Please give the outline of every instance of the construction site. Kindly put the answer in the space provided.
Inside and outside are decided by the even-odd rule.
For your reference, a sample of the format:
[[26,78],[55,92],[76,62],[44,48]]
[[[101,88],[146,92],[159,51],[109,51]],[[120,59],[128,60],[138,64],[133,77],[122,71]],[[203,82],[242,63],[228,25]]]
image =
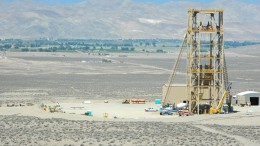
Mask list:
[[[154,107],[149,107],[148,111],[157,112],[161,115],[169,115],[190,116],[196,114],[225,114],[233,112],[231,89],[232,84],[229,80],[226,60],[224,50],[224,19],[223,17],[224,9],[189,9],[188,13],[187,30],[184,36],[183,41],[179,49],[178,55],[174,64],[167,84],[163,85],[162,90],[162,98],[159,103],[154,102],[156,105],[151,105],[152,101],[146,100],[142,98],[138,99],[135,98],[131,99],[127,98],[122,100],[122,104],[142,104],[149,103],[147,104]],[[245,106],[252,105],[251,102],[258,107],[259,103],[259,93],[255,92],[256,94],[252,96],[252,100],[238,100],[242,103],[235,103],[235,105]],[[186,74],[186,78],[184,83],[180,84],[180,81],[176,83],[175,81],[178,80],[179,73],[183,75],[184,71]],[[44,109],[47,111],[55,112],[54,108],[61,105],[54,105],[48,109],[46,105]],[[85,106],[76,106],[75,108],[83,109]],[[103,113],[107,119],[108,113]],[[108,104],[108,99],[103,102]],[[104,109],[101,111],[109,111]],[[60,109],[56,111],[63,111]],[[144,108],[146,107],[142,106],[140,107]],[[102,116],[102,113],[98,114]],[[116,117],[116,115],[112,117]]]
[[[188,104],[190,112],[200,114],[204,113],[213,114],[222,112],[223,107],[223,103],[227,104],[228,109],[226,112],[232,111],[231,106],[231,97],[230,93],[231,83],[229,83],[224,50],[224,39],[223,10],[221,9],[199,10],[201,9],[188,9],[188,20],[187,31],[180,49],[177,60],[174,65],[173,70],[168,83],[164,88],[163,107],[172,103],[178,103],[179,101],[183,101]],[[174,85],[174,80],[178,71],[180,60],[184,51],[187,52],[186,57],[186,83],[183,87]],[[182,91],[182,93],[171,92],[171,88],[179,88],[178,91]],[[174,93],[177,95],[174,98]]]
[[[5,52],[0,59],[3,70],[0,74],[1,85],[0,100],[0,125],[2,125],[1,145],[28,145],[51,145],[64,145],[68,144],[75,145],[167,145],[200,145],[203,139],[205,145],[259,145],[260,133],[260,121],[259,84],[259,78],[255,73],[257,67],[254,63],[259,61],[259,44],[251,47],[255,52],[244,52],[244,48],[226,50],[224,43],[224,9],[187,9],[187,26],[182,43],[180,45],[179,50],[174,53],[157,54],[133,53],[112,53],[106,56],[90,55],[82,52],[70,53],[45,53],[35,52],[31,53],[11,52]],[[28,132],[26,137],[20,132],[24,129],[35,132]],[[247,65],[249,72],[245,71],[238,66]],[[12,125],[18,128],[15,130],[8,130]]]
[[[186,111],[195,114],[205,114],[228,113],[233,113],[232,101],[232,96],[230,91],[232,84],[229,80],[226,60],[224,50],[224,19],[223,17],[224,9],[203,9],[205,10],[197,9],[188,9],[188,19],[187,30],[184,38],[176,61],[173,67],[171,76],[170,77],[168,83],[163,86],[163,92],[162,105],[163,107],[183,102],[188,107],[184,107]],[[186,65],[186,84],[174,84],[176,79],[178,76],[177,74],[183,71],[179,66],[181,59],[183,52],[187,52],[185,61]],[[233,103],[235,105],[254,105],[259,106],[259,92],[249,92],[246,94],[254,94],[246,100],[245,97],[240,98],[241,103]],[[243,95],[247,93],[241,93],[237,95]]]
[[[233,113],[233,105],[238,105],[243,106],[248,105],[259,106],[259,93],[254,91],[248,91],[232,96],[231,91],[232,85],[237,86],[229,81],[228,69],[224,49],[224,9],[188,9],[187,28],[182,42],[177,52],[177,56],[172,56],[172,54],[166,54],[162,56],[165,58],[175,58],[172,70],[166,70],[162,69],[163,64],[157,67],[150,65],[142,65],[133,72],[126,70],[122,70],[129,80],[133,74],[134,75],[149,69],[157,74],[161,74],[162,70],[171,72],[167,83],[160,87],[162,92],[156,95],[152,92],[156,89],[151,90],[150,95],[146,93],[142,95],[133,93],[136,91],[140,93],[140,90],[128,91],[129,93],[122,94],[125,98],[118,94],[117,100],[121,98],[118,102],[124,104],[144,104],[155,103],[157,113],[161,115],[168,114],[182,115],[205,114],[228,113]],[[138,58],[135,54],[121,55],[115,56],[108,55],[109,59],[102,56],[91,56],[88,60],[94,59],[96,60],[100,59],[102,64],[100,64],[105,70],[111,74],[123,74],[120,70],[114,69],[110,67],[102,60],[109,60],[115,67],[124,65],[129,67],[138,65],[140,64],[128,63],[126,60]],[[32,100],[39,102],[45,111],[56,112],[66,112],[61,110],[62,106],[56,103],[61,103],[63,99],[60,96],[59,99],[52,99],[51,106],[41,101],[46,101],[42,97],[50,95],[52,96],[58,93],[50,93],[55,91],[47,91],[40,89],[41,94],[35,88],[32,93],[27,89],[26,93],[20,93],[16,90],[17,94],[32,94],[40,97]],[[77,74],[82,75],[86,74],[97,75],[88,71],[96,69],[97,64],[92,64],[92,62],[86,61],[85,55],[90,55],[82,52],[77,52],[81,55],[74,54],[70,57],[66,54],[46,54],[46,57],[66,60],[66,62],[75,63],[73,58],[78,58],[81,64],[78,68],[88,68],[91,70],[83,70]],[[82,100],[78,97],[77,101],[83,102],[86,97],[91,100],[96,100],[91,92],[78,89],[82,87],[73,87],[79,85],[71,85],[70,90],[64,89],[75,95],[85,96]],[[49,62],[42,62],[34,67],[27,66],[28,70],[33,73],[43,70],[44,66]],[[107,102],[112,98],[106,98],[103,96],[110,96],[109,93],[114,94],[110,86],[106,85],[104,95],[100,95],[99,99]],[[13,107],[17,104],[24,105],[31,101],[24,100],[18,104],[14,98],[7,103],[7,107]],[[59,64],[59,66],[52,66],[55,68],[60,68],[61,72],[57,74],[72,74],[71,70],[64,68],[64,64]],[[2,59],[6,64],[16,62],[16,60],[8,60],[6,52],[2,53]],[[18,59],[24,59],[30,61],[34,61],[30,54],[25,54],[27,55],[18,57]],[[95,87],[87,87],[93,90],[100,89],[98,85]],[[149,79],[153,83],[156,78],[151,76]],[[159,54],[151,54],[149,58],[153,58]],[[118,87],[121,90],[122,85],[120,81]],[[42,54],[33,54],[39,58]],[[5,97],[12,96],[7,92]],[[18,55],[13,53],[13,59]],[[51,71],[50,74],[56,74],[56,72]],[[64,97],[65,100],[71,99],[68,97]],[[161,79],[157,77],[162,83],[164,79]],[[152,98],[147,98],[147,96],[155,96]],[[74,107],[74,109],[84,109],[82,108]],[[154,99],[159,100],[159,102],[155,102]],[[138,83],[134,84],[137,88]],[[125,88],[129,87],[127,83]],[[140,97],[135,97],[136,94]],[[169,61],[168,66],[171,65]],[[72,66],[76,67],[73,63]],[[70,83],[65,83],[69,85]],[[85,94],[86,92],[89,96]]]

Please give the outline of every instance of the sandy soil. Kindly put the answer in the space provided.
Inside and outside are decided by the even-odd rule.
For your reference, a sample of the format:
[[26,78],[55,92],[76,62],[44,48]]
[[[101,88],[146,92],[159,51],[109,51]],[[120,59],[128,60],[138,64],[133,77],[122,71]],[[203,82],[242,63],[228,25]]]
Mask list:
[[[157,105],[152,103],[142,104],[135,104],[123,105],[117,101],[106,103],[102,103],[94,100],[91,104],[84,104],[77,102],[72,103],[70,102],[59,103],[66,113],[50,113],[43,110],[39,105],[19,107],[0,107],[0,119],[1,131],[0,135],[1,141],[0,145],[130,145],[219,145],[260,145],[260,107],[234,107],[237,112],[230,114],[208,115],[196,115],[185,117],[180,117],[176,115],[170,116],[160,116],[158,112],[144,112],[144,107]],[[86,109],[92,109],[94,115],[91,117],[82,115]],[[72,109],[68,107],[77,107],[82,105],[85,109]],[[108,118],[103,117],[104,111],[108,113]]]
[[146,123],[148,122],[120,122],[80,121],[75,121],[60,119],[41,119],[33,117],[15,116],[0,116],[2,128],[1,134],[1,143],[9,145],[126,145],[130,146],[135,145],[204,145],[241,145],[242,143],[234,138],[229,137],[219,134],[214,134],[210,132],[202,130],[194,125],[178,123],[174,124],[170,123],[154,122]]
[[[134,105],[122,105],[121,101],[126,98],[142,98],[152,101],[156,98],[161,98],[161,88],[163,84],[167,82],[176,54],[122,54],[128,57],[120,57],[118,53],[107,56],[90,55],[82,53],[21,53],[7,52],[7,57],[0,58],[0,65],[1,69],[0,76],[1,83],[0,88],[0,145],[98,145],[210,145],[260,145],[260,107],[235,107],[236,113],[219,115],[196,115],[187,117],[169,116],[159,116],[159,113],[148,113],[144,112],[144,107],[158,107],[151,102],[146,104]],[[249,89],[259,91],[260,83],[260,79],[258,75],[260,72],[258,65],[260,52],[259,45],[240,48],[229,49],[226,51],[228,64],[229,78],[233,85],[231,91],[235,93]],[[59,102],[65,113],[50,113],[43,110],[40,106],[42,102],[49,105],[58,103]],[[182,62],[177,82],[185,81],[184,64]],[[11,103],[19,104],[34,103],[34,106],[12,107],[5,107]],[[82,114],[89,109],[93,110],[94,117],[88,117]],[[101,63],[104,58],[112,60],[112,63]],[[91,100],[92,104],[85,105],[81,103],[85,100]],[[84,106],[84,109],[71,109],[76,106]],[[105,99],[110,100],[108,104],[101,102]],[[104,112],[108,113],[108,118],[103,118]]]
[[[112,54],[108,56],[100,56],[84,53],[27,53],[7,52],[6,58],[0,58],[0,65],[1,69],[0,76],[1,83],[0,88],[0,103],[9,101],[14,102],[19,100],[22,102],[37,102],[38,100],[71,99],[117,99],[138,97],[148,99],[161,98],[162,91],[161,88],[167,81],[175,60],[176,54],[124,54],[128,57],[120,57],[121,54]],[[232,90],[233,94],[247,90],[254,90],[258,91],[260,87],[260,79],[258,75],[260,72],[257,62],[260,62],[259,54],[259,45],[239,48],[230,49],[226,50],[226,56],[229,75],[229,79],[232,83]],[[181,62],[179,69],[180,74],[176,76],[175,83],[185,83],[185,55]],[[102,63],[103,58],[112,60],[112,63]]]

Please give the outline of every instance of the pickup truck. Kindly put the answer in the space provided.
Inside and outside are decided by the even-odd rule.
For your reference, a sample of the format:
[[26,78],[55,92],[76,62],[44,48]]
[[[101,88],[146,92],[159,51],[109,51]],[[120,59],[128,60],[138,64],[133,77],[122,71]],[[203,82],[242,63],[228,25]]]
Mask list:
[[171,107],[167,107],[165,108],[160,108],[160,115],[173,115],[173,113],[177,113],[179,111],[176,109]]
[[151,107],[147,107],[149,108],[145,108],[145,112],[157,112],[158,110],[158,109]]

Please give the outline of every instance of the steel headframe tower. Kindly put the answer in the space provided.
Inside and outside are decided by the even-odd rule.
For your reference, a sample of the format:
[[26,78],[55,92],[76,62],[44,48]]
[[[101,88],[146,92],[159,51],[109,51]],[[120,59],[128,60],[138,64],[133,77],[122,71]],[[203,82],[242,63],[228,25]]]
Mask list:
[[225,68],[224,54],[223,25],[223,9],[188,9],[188,19],[187,42],[187,82],[188,94],[190,98],[189,105],[189,110],[195,113],[201,113],[206,111],[200,111],[199,105],[204,104],[208,104],[214,107],[216,107],[220,99],[224,92],[225,88],[225,76],[224,72]]

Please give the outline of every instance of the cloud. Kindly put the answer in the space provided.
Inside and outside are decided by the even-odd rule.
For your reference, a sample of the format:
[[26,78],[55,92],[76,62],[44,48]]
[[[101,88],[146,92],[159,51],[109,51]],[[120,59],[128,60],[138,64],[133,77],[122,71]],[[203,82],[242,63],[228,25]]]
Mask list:
[[163,21],[162,20],[150,19],[142,18],[137,19],[139,20],[139,22],[147,24],[159,24]]

